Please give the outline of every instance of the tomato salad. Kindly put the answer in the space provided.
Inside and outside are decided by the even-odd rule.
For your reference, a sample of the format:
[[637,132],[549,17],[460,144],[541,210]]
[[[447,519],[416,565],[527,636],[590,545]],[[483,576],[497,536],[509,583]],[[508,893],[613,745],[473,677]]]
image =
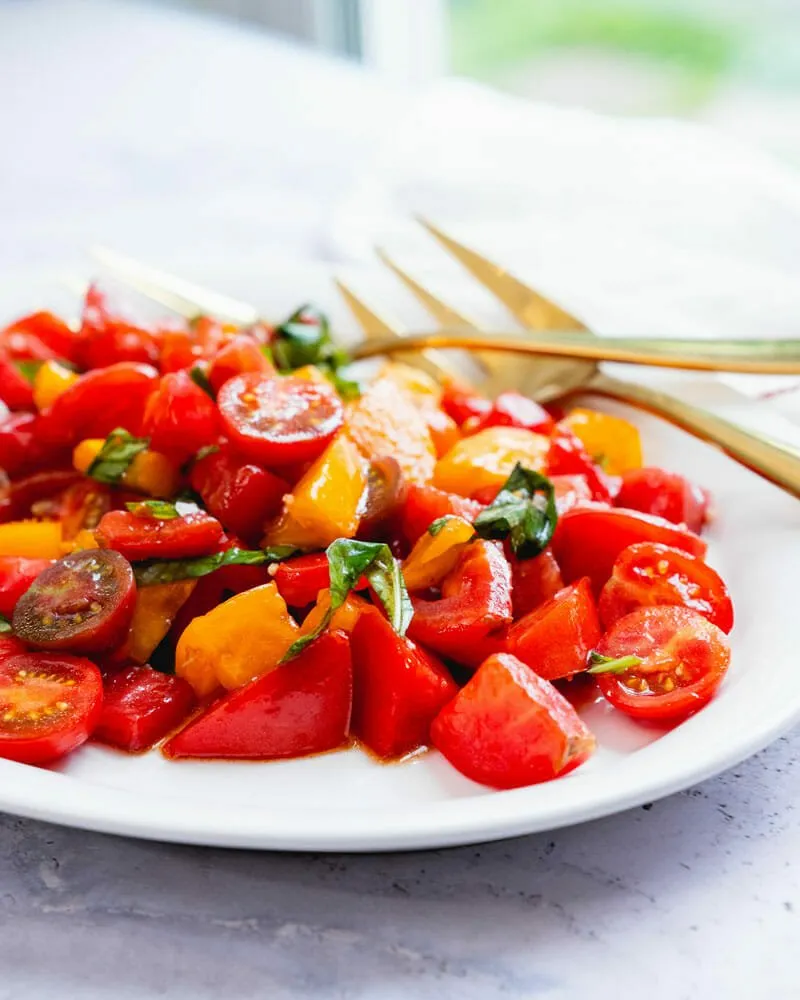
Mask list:
[[596,742],[569,700],[580,676],[617,710],[646,724],[679,722],[709,702],[725,676],[734,613],[725,583],[704,561],[709,495],[678,474],[644,466],[638,430],[621,418],[581,407],[557,416],[513,391],[490,400],[459,384],[439,384],[419,369],[392,362],[359,377],[331,338],[325,315],[306,305],[278,327],[232,328],[204,316],[187,325],[141,326],[115,313],[92,286],[78,326],[40,311],[0,331],[0,757],[38,765],[53,761],[91,739],[133,753],[159,746],[168,758],[292,759],[357,744],[386,761],[434,746],[465,776],[500,789],[555,779],[587,761]]

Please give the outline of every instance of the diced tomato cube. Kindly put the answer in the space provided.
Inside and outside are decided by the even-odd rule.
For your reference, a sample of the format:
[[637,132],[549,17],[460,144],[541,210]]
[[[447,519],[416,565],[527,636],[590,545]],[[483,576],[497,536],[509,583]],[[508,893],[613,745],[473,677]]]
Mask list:
[[509,553],[512,578],[512,598],[514,619],[518,618],[528,613],[554,597],[565,585],[558,565],[551,549],[547,548],[536,557],[528,559],[518,559]]
[[456,515],[470,521],[474,520],[483,508],[482,504],[458,495],[445,492],[434,487],[409,484],[407,495],[401,514],[401,528],[406,541],[412,545],[426,532],[431,523],[445,515]]
[[633,469],[623,474],[621,488],[615,501],[618,506],[658,516],[677,524],[685,524],[691,531],[698,532],[703,528],[711,498],[707,492],[681,475],[655,467]]
[[104,683],[103,705],[99,722],[93,734],[94,739],[130,752],[140,751],[152,747],[176,728],[187,716],[194,704],[194,696],[191,686],[180,677],[164,674],[146,665],[126,668],[109,676]]

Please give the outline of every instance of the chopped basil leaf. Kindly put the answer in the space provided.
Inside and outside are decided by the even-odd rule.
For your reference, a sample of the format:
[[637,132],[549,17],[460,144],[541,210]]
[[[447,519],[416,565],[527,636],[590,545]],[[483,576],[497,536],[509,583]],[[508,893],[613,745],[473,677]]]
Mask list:
[[333,385],[343,400],[350,401],[357,399],[362,395],[363,389],[362,384],[356,379],[350,377],[346,373],[347,365],[338,368],[331,366],[329,369],[327,365],[322,367],[325,375]]
[[88,476],[100,482],[113,485],[119,483],[135,457],[146,449],[149,444],[149,438],[136,438],[123,428],[117,428],[109,434],[100,451],[87,470]]
[[28,383],[33,384],[36,376],[43,363],[41,360],[27,359],[25,360],[18,360],[14,362],[15,366]]
[[5,616],[0,615],[0,634],[9,633],[12,631],[12,626],[10,621],[4,617]]
[[608,673],[620,674],[641,664],[642,661],[640,657],[633,655],[629,655],[618,658],[608,657],[598,653],[596,651],[592,651],[589,656],[589,667],[586,672],[594,675]]
[[215,394],[209,380],[206,372],[203,367],[196,365],[190,369],[189,373],[191,380],[213,399],[215,399]]
[[454,515],[446,515],[433,521],[429,526],[427,530],[431,536],[435,536],[444,528],[447,523]]
[[129,502],[125,505],[128,511],[140,516],[149,517],[160,520],[168,520],[177,518],[183,515],[181,514],[173,503],[161,500],[145,500],[136,502]]
[[303,305],[273,331],[270,347],[273,362],[280,372],[289,372],[309,364],[317,365],[333,383],[345,399],[355,398],[360,392],[359,384],[347,376],[339,375],[339,370],[350,362],[347,353],[333,342],[330,332],[330,325],[326,315],[311,305]]
[[268,344],[259,345],[261,352],[268,361],[276,368],[276,365],[274,355],[272,350]]
[[413,616],[413,608],[405,586],[399,564],[386,543],[375,543],[341,538],[334,541],[326,551],[329,566],[330,582],[330,606],[326,614],[315,629],[292,644],[281,662],[286,662],[296,656],[327,629],[335,611],[342,605],[362,575],[366,577],[387,613],[393,629],[400,635],[404,635]]
[[276,546],[268,547],[263,550],[267,558],[267,562],[281,562],[303,551],[291,545],[278,545]]
[[552,539],[557,523],[554,485],[548,478],[535,471],[527,469],[518,463],[492,504],[481,512],[473,523],[479,536],[486,539],[502,539],[509,538],[512,550],[518,558],[523,559],[534,557],[543,551]]
[[232,548],[227,550],[206,556],[180,560],[151,560],[134,564],[134,572],[138,586],[146,586],[202,577],[211,573],[224,566],[237,565],[257,565],[272,561],[263,550],[247,550]]

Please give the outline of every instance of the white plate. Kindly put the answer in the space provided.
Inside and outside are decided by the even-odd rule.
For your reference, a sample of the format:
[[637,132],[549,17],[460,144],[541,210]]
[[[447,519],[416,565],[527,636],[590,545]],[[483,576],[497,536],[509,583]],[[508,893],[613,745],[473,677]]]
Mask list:
[[[316,758],[278,763],[168,762],[155,752],[133,758],[96,745],[85,747],[49,771],[0,760],[0,808],[16,814],[112,833],[197,844],[290,850],[364,851],[438,847],[508,837],[588,820],[662,797],[718,773],[765,745],[800,716],[800,673],[797,668],[796,568],[800,563],[800,504],[714,450],[652,418],[636,414],[649,462],[683,472],[714,491],[720,515],[709,533],[710,559],[728,581],[737,610],[732,669],[718,697],[701,713],[668,733],[639,726],[599,702],[582,713],[598,737],[599,750],[591,761],[565,778],[540,786],[506,792],[492,791],[467,781],[434,752],[400,765],[382,766],[354,750]],[[334,305],[327,280],[318,267],[268,269],[262,286],[251,268],[226,281],[231,293],[261,286],[261,298],[283,308],[307,298]],[[694,382],[694,391],[709,390],[741,417],[751,413],[763,424],[769,419],[764,410],[706,382]],[[0,299],[0,315],[42,304],[41,291],[17,285]],[[203,268],[195,268],[196,277],[210,280]],[[277,291],[272,296],[262,290],[267,283]],[[227,287],[217,267],[217,285]]]

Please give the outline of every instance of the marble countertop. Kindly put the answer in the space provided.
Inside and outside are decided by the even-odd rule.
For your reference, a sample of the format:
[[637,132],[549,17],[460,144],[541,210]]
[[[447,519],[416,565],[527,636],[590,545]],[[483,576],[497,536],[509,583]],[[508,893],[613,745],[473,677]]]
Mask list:
[[[139,843],[0,816],[0,1000],[59,998],[270,998],[398,1000],[455,997],[460,1000],[609,998],[646,992],[650,1000],[691,1000],[703,996],[773,1000],[800,998],[800,972],[794,952],[800,921],[800,730],[726,774],[659,803],[568,830],[471,848],[383,856],[271,855]],[[154,240],[170,244],[247,246],[253,239],[290,254],[328,254],[322,222],[354,177],[398,96],[350,67],[320,60],[261,36],[222,29],[153,7],[72,0],[0,1],[0,134],[6,138],[0,164],[0,261],[4,268],[33,269],[51,265],[88,243],[105,240],[146,255]]]

